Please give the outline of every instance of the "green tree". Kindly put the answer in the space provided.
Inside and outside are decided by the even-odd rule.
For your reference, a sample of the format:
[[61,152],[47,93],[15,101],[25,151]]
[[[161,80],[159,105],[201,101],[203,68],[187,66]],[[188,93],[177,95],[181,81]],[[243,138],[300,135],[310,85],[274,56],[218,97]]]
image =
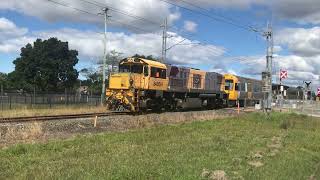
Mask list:
[[102,78],[102,74],[97,71],[93,68],[85,68],[81,70],[80,69],[80,74],[86,78],[86,80],[82,81],[81,82],[82,85],[88,86],[88,87],[90,94],[97,94],[101,93]]
[[4,88],[9,88],[7,87],[8,85],[8,78],[7,74],[3,73],[0,72],[0,95],[3,96],[4,90]]
[[135,55],[131,57],[140,58],[156,61],[158,61],[160,60],[156,58],[151,55],[146,56],[144,55],[135,54]]
[[[115,72],[117,69],[119,63],[122,58],[123,60],[122,55],[123,53],[115,51],[116,50],[113,50],[109,53],[108,53],[106,57],[107,73],[108,75],[108,72]],[[98,66],[102,69],[103,64],[103,60],[99,60],[97,63]]]
[[62,90],[66,88],[70,88],[77,82],[78,74],[77,70],[73,68],[78,62],[78,52],[75,50],[69,50],[68,42],[63,42],[55,38],[51,38],[43,41],[41,39],[37,39],[33,44],[34,45],[28,44],[21,49],[20,57],[16,59],[13,63],[15,64],[15,70],[10,75],[10,79],[15,83],[18,88],[29,90],[34,89],[31,87],[35,87],[42,91],[53,91]]
[[[102,81],[102,77],[103,61],[101,57],[100,60],[95,64],[92,65],[95,67],[85,68],[81,70],[80,69],[80,74],[86,78],[86,80],[80,82],[84,85],[88,85],[90,92],[97,93],[95,94],[101,93]],[[122,53],[114,50],[111,51],[111,52],[107,54],[106,61],[106,70],[107,78],[109,73],[117,71],[119,62],[122,58]],[[108,77],[106,80],[106,84],[108,84]]]

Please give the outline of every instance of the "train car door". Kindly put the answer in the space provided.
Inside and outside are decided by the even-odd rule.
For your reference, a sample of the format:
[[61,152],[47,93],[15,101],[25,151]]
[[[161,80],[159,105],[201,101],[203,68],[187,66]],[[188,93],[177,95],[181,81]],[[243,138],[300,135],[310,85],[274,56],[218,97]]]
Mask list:
[[148,65],[144,65],[143,70],[143,79],[142,77],[143,81],[143,85],[144,89],[148,89],[149,85],[150,75],[150,69]]

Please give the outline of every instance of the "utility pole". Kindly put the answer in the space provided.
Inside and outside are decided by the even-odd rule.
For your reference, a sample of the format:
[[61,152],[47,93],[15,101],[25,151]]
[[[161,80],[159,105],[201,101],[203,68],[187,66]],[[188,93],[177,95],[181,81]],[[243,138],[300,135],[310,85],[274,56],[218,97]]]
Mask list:
[[104,37],[104,54],[102,59],[103,61],[103,81],[102,86],[101,101],[101,105],[103,105],[105,100],[106,84],[106,65],[107,49],[107,21],[109,17],[108,14],[109,9],[108,8],[104,8],[102,13],[99,13],[105,16],[104,17],[104,22],[105,26]]
[[163,28],[162,43],[162,63],[165,63],[166,61],[167,45],[167,28],[168,30],[167,22],[167,18],[165,18],[164,23],[161,27]]
[[271,111],[272,97],[272,67],[273,49],[273,33],[272,26],[269,22],[267,26],[267,31],[262,34],[266,37],[267,43],[267,47],[266,64],[266,68],[265,72],[262,73],[263,87],[263,92],[265,93],[264,98],[264,111],[266,112]]

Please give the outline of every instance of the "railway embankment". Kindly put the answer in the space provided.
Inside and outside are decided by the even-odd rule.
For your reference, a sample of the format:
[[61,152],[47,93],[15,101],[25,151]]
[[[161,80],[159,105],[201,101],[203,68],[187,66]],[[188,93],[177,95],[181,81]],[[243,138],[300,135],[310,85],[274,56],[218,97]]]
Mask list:
[[[126,131],[139,128],[147,128],[161,125],[170,124],[185,123],[197,121],[215,120],[233,116],[237,116],[237,111],[233,109],[220,109],[222,110],[202,111],[174,112],[156,113],[152,113],[140,115],[130,115],[116,114],[108,116],[96,117],[94,116],[82,118],[63,118],[45,121],[42,117],[40,121],[26,121],[22,118],[18,118],[21,122],[18,121],[10,123],[9,122],[0,124],[0,147],[18,143],[46,142],[53,139],[62,139],[85,133],[114,132],[112,131]],[[245,111],[241,111],[240,114],[245,113]]]

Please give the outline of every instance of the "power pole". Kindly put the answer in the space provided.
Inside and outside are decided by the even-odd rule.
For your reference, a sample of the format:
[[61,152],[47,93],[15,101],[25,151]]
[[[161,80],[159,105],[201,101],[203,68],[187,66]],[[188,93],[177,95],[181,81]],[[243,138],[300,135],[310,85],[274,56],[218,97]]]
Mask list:
[[167,18],[165,18],[164,23],[161,27],[163,28],[162,43],[162,63],[165,63],[166,61],[167,45],[167,28],[168,30],[167,25]]
[[104,17],[104,22],[105,26],[104,37],[104,55],[102,61],[103,59],[103,81],[102,86],[101,101],[101,105],[103,105],[105,100],[106,84],[106,65],[107,49],[107,22],[109,17],[108,14],[109,9],[108,8],[104,8],[102,13],[99,13],[105,16]]
[[266,37],[267,43],[267,47],[266,64],[266,68],[265,72],[262,73],[263,87],[263,92],[265,93],[264,98],[264,108],[265,112],[271,111],[272,97],[272,68],[273,50],[273,32],[271,24],[268,23],[267,27],[267,31],[262,34]]

